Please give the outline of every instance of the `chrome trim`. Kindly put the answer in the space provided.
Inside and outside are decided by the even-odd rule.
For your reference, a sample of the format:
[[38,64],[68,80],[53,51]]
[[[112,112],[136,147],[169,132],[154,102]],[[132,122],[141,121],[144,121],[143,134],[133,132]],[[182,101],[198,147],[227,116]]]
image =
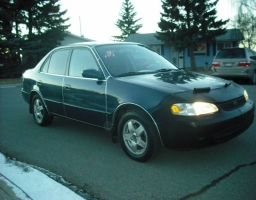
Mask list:
[[[79,77],[71,76],[66,76],[63,78],[73,78],[78,79],[87,80],[100,81],[106,81],[106,79],[100,80],[102,79],[92,78]],[[63,83],[62,86],[63,88]]]
[[63,104],[63,102],[58,102],[60,101],[51,100],[46,98],[44,99],[50,102],[59,103]]
[[62,107],[63,105],[63,110],[66,116],[66,110],[64,104],[64,83],[65,77],[63,77],[62,82],[61,90],[62,96],[62,105],[63,103]]
[[65,103],[63,103],[63,105],[68,106],[69,106],[81,109],[86,110],[99,112],[104,113],[106,112],[94,109],[90,109],[82,107],[69,104]]
[[54,74],[46,72],[39,71],[39,73],[53,76],[65,77],[67,75]]

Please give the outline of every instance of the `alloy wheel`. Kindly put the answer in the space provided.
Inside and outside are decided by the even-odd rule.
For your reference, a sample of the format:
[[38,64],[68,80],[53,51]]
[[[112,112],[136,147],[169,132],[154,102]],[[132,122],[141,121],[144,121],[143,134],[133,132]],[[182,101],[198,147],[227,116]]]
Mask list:
[[148,140],[147,133],[145,129],[141,123],[136,120],[132,119],[129,119],[125,124],[123,130],[123,138],[125,145],[130,152],[136,155],[140,155],[144,153],[146,151],[148,144]]

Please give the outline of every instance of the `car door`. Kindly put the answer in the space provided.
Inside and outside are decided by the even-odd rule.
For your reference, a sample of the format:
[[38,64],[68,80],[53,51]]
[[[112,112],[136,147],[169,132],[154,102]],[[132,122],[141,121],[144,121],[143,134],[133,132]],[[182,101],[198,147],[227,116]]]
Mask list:
[[105,94],[106,80],[99,80],[95,78],[86,78],[82,76],[83,71],[87,69],[91,69],[99,71],[101,70],[97,61],[92,51],[88,48],[74,48],[71,55],[69,69],[67,75],[64,79],[63,86],[63,95],[65,112],[67,117],[70,118],[99,126],[103,126],[106,121],[106,101]]
[[66,72],[67,63],[69,55],[70,55],[71,49],[61,49],[54,51],[47,59],[44,63],[41,68],[40,76],[38,77],[37,84],[39,88],[41,94],[45,102],[47,107],[50,112],[58,115],[65,116],[63,104],[62,89],[62,87],[64,76]]

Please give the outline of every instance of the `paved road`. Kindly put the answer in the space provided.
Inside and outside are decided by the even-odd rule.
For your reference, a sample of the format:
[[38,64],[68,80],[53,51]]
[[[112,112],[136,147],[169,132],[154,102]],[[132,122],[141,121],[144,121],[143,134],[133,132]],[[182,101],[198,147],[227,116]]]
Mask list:
[[[199,150],[187,151],[173,151],[164,149],[156,159],[146,163],[138,163],[130,159],[123,153],[119,144],[112,144],[109,133],[94,127],[60,118],[55,118],[53,124],[48,127],[39,127],[34,123],[32,115],[28,114],[28,105],[23,101],[19,87],[0,88],[0,151],[5,154],[27,163],[44,168],[62,176],[67,180],[93,193],[97,198],[114,200],[119,199],[226,199],[239,200],[244,199],[248,200],[256,198],[256,122],[243,134],[227,143]],[[244,85],[252,98],[256,103],[256,86]]]

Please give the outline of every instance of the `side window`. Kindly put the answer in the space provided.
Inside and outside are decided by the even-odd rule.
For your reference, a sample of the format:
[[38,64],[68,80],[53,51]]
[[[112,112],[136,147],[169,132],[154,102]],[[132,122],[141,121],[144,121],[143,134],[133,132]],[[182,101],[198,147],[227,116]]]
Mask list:
[[46,63],[45,61],[41,67],[41,72],[47,73],[50,60],[50,58],[47,58]]
[[52,56],[51,57],[49,65],[48,73],[54,74],[63,75],[65,74],[65,70],[67,65],[67,62],[70,51],[70,50],[65,49],[67,50],[61,50],[54,52]]
[[69,72],[69,76],[80,77],[82,77],[82,74],[83,70],[90,69],[94,69],[98,71],[99,69],[99,68],[95,59],[89,49],[83,48],[85,49],[77,49],[73,50],[72,56],[71,56]]

